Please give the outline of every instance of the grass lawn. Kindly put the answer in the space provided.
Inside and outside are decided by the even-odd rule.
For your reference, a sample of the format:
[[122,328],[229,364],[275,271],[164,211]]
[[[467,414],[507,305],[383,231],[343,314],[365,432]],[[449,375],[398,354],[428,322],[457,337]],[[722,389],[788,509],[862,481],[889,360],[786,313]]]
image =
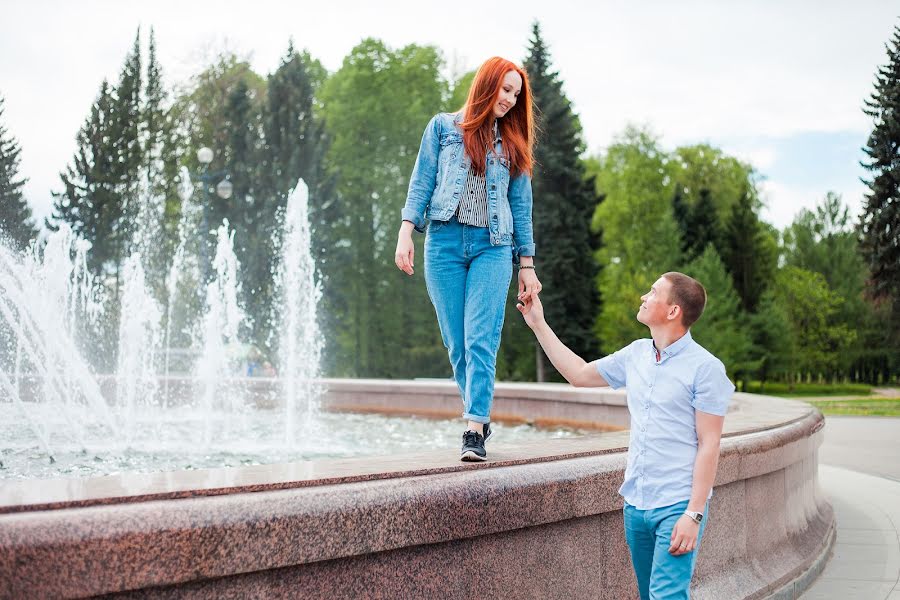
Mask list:
[[864,384],[832,384],[798,383],[791,386],[785,383],[769,382],[763,385],[756,381],[752,381],[747,384],[745,391],[786,398],[799,399],[814,405],[827,415],[849,415],[900,416],[900,397],[888,397],[872,394],[872,386]]
[[846,397],[838,399],[810,398],[806,397],[801,399],[819,408],[825,415],[861,415],[884,416],[900,416],[900,398],[888,398],[873,396],[864,396],[860,397]]

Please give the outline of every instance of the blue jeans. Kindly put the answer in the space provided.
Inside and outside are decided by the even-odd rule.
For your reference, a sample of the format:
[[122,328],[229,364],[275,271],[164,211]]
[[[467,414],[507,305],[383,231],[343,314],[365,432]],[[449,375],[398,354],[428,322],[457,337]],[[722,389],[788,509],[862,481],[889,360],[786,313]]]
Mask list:
[[505,304],[512,273],[512,247],[508,245],[491,245],[489,228],[461,224],[453,217],[448,221],[431,221],[428,226],[425,242],[425,277],[429,296],[435,308],[442,337],[464,405],[463,417],[474,422],[489,423],[494,389],[496,363],[505,313]]
[[673,528],[688,506],[688,500],[670,506],[647,510],[640,510],[625,502],[624,511],[624,523],[626,538],[629,547],[636,576],[641,600],[687,600],[689,596],[689,588],[701,539],[708,519],[708,504],[704,511],[704,518],[701,522],[696,547],[691,553],[675,556],[671,555],[668,550],[671,543],[671,535]]

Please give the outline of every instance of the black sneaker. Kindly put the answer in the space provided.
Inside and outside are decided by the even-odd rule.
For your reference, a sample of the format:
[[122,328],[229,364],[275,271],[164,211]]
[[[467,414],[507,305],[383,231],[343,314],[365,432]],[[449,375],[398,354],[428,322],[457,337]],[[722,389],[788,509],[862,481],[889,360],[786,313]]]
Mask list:
[[461,461],[474,462],[486,460],[486,453],[484,445],[485,440],[484,436],[468,429],[463,435],[463,442],[461,454]]
[[492,437],[494,433],[494,432],[490,427],[490,422],[489,422],[484,425],[484,440],[486,444]]

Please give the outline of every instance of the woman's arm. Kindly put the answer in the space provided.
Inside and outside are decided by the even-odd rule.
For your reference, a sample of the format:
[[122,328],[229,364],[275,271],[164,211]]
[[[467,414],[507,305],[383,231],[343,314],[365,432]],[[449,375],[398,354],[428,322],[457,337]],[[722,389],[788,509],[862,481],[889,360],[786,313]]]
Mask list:
[[534,257],[536,252],[533,236],[532,209],[532,187],[531,178],[526,174],[522,173],[511,180],[508,192],[508,196],[513,222],[513,238],[515,255],[522,257]]
[[410,180],[406,202],[401,212],[402,220],[412,222],[417,231],[424,232],[425,222],[424,215],[426,207],[432,196],[437,183],[438,161],[440,150],[440,138],[441,128],[440,115],[435,115],[429,123],[424,132],[417,157]]

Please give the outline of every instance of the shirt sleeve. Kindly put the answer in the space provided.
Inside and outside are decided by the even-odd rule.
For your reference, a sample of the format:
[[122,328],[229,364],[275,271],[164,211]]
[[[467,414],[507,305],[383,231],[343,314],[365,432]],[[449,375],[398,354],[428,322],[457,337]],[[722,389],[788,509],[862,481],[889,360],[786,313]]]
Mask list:
[[596,368],[599,373],[612,389],[618,389],[626,385],[627,373],[627,367],[633,343],[615,352],[600,359],[596,363]]
[[699,366],[695,381],[692,405],[696,410],[715,415],[724,416],[727,412],[735,387],[727,377],[724,365],[717,359]]

